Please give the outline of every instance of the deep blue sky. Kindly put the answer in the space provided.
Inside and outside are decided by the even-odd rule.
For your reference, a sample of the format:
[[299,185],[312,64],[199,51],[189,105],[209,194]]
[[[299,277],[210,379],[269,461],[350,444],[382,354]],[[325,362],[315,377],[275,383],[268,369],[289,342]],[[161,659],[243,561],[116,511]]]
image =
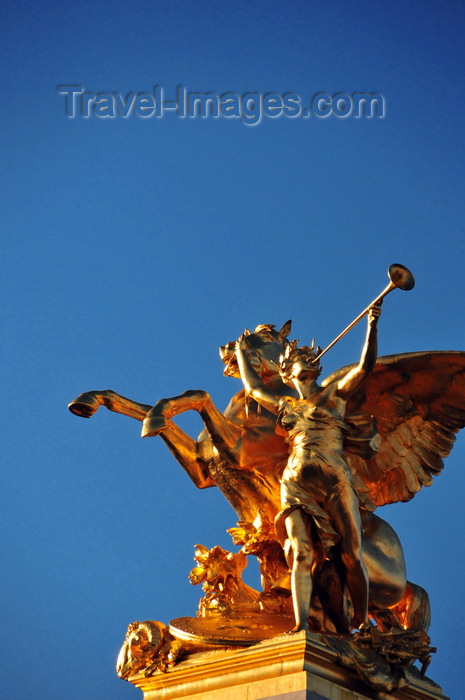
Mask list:
[[[293,337],[326,345],[386,284],[386,267],[400,261],[413,269],[418,283],[411,293],[394,292],[386,301],[380,325],[380,354],[431,349],[465,349],[463,323],[464,213],[464,53],[465,5],[462,0],[294,2],[93,2],[63,6],[50,2],[7,2],[3,4],[1,81],[3,302],[2,385],[4,390],[1,553],[3,697],[13,700],[130,700],[140,693],[115,675],[114,661],[130,621],[194,615],[201,592],[187,582],[195,544],[231,546],[225,530],[235,524],[235,514],[217,490],[197,491],[159,439],[140,440],[140,423],[102,410],[88,422],[70,415],[65,405],[83,390],[110,388],[148,404],[191,388],[207,389],[221,408],[240,387],[237,380],[223,378],[216,347],[259,323],[294,320]],[[439,648],[429,673],[455,699],[463,693],[463,511],[465,443],[461,435],[441,477],[409,503],[384,509],[382,513],[402,536],[410,579],[428,589],[433,605],[432,643]],[[231,119],[180,119],[170,113],[162,119],[68,119],[58,85],[77,84],[92,92],[151,92],[157,83],[171,96],[180,83],[190,91],[298,93],[307,103],[315,93],[379,92],[386,98],[386,118],[265,119],[255,128]],[[364,330],[357,328],[325,358],[326,372],[357,359]],[[195,436],[200,424],[188,417],[182,424]]]

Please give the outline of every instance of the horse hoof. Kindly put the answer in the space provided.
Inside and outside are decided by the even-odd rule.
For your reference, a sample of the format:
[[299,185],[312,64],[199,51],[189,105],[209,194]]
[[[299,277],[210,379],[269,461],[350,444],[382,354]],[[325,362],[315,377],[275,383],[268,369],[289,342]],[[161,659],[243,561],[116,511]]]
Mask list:
[[156,436],[162,432],[167,429],[168,425],[166,420],[164,416],[151,416],[143,420],[141,435],[143,438],[148,437],[152,437]]
[[92,395],[86,394],[82,394],[69,404],[68,407],[71,412],[77,416],[89,418],[96,412],[100,404]]

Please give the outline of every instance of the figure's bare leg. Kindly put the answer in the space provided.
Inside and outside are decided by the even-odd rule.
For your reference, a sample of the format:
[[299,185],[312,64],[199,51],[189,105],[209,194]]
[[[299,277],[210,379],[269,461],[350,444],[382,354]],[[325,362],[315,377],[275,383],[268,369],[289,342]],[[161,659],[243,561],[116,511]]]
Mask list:
[[318,572],[317,578],[314,583],[315,592],[318,596],[327,615],[335,627],[337,632],[345,634],[350,634],[350,619],[347,613],[343,582],[334,561],[336,554],[335,548],[332,549],[332,560],[326,560],[321,567]]
[[126,398],[110,390],[105,390],[101,391],[92,391],[81,394],[73,401],[68,406],[69,410],[76,415],[83,417],[90,417],[98,410],[99,406],[104,405],[110,410],[143,421],[147,413],[151,407],[150,405],[142,404]]
[[356,628],[363,624],[368,622],[368,575],[363,560],[350,554],[342,552],[342,558],[346,568],[346,580],[353,606],[354,612],[353,623]]
[[305,514],[298,508],[289,514],[285,522],[287,534],[291,550],[292,563],[291,587],[295,621],[294,631],[309,630],[309,613],[312,591],[312,567],[314,559],[314,554]]
[[341,557],[345,570],[346,583],[351,597],[354,612],[353,623],[356,627],[368,622],[368,589],[369,583],[367,570],[363,559],[360,515],[357,498],[351,488],[344,488],[331,510],[331,515],[334,527],[341,537],[340,547]]

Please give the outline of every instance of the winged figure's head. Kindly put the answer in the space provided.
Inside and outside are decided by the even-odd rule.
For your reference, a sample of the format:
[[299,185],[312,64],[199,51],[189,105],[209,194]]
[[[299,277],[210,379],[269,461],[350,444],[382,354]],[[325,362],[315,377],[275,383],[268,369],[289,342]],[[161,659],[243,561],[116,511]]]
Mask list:
[[297,347],[298,340],[294,340],[287,344],[284,351],[279,358],[279,371],[284,383],[292,382],[293,379],[301,379],[307,376],[312,379],[316,379],[321,374],[321,367],[319,362],[315,362],[315,360],[321,352],[320,346],[315,347],[314,339],[311,346],[305,346]]

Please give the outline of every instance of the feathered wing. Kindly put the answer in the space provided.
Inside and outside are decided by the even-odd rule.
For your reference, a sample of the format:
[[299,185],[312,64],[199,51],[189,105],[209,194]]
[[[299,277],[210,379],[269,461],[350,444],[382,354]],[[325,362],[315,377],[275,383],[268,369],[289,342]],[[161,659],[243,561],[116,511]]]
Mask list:
[[[354,474],[355,484],[364,505],[371,509],[381,505],[409,500],[424,486],[432,484],[432,477],[440,473],[443,467],[443,460],[451,451],[458,431],[465,426],[465,352],[430,351],[380,357],[372,373],[347,403],[347,414],[370,413],[376,418],[381,439],[381,446],[375,457],[365,460],[358,456],[346,453],[347,460]],[[325,386],[343,377],[351,367],[344,367],[331,375],[323,382]]]

